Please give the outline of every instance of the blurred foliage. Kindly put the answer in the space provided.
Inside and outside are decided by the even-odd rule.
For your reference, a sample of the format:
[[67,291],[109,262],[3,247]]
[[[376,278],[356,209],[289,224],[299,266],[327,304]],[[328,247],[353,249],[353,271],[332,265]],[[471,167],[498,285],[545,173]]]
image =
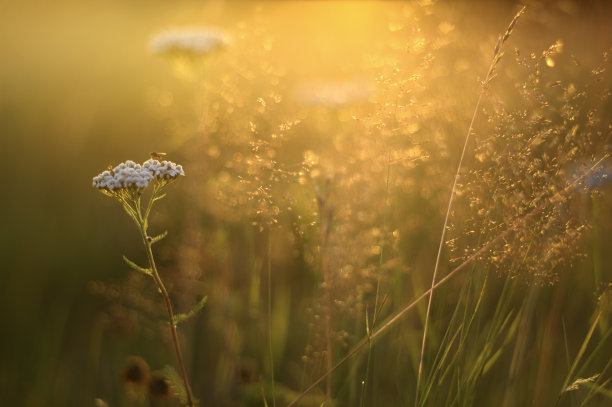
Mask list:
[[[152,215],[152,235],[168,229],[168,237],[158,244],[159,267],[180,314],[209,296],[200,314],[181,325],[185,356],[194,392],[204,405],[238,406],[288,403],[325,370],[326,339],[330,336],[336,361],[367,333],[365,319],[386,296],[381,319],[398,310],[428,286],[444,211],[464,137],[496,40],[517,8],[512,2],[385,2],[263,2],[107,3],[5,4],[0,15],[0,121],[3,180],[1,256],[4,275],[0,296],[4,328],[0,341],[0,404],[34,406],[92,405],[127,406],[145,402],[143,396],[121,380],[127,357],[137,355],[156,372],[173,361],[161,303],[149,281],[122,263],[122,253],[142,265],[145,258],[137,235],[120,209],[91,189],[91,178],[110,164],[147,158],[150,151],[166,151],[170,159],[184,165],[187,176]],[[600,346],[610,329],[609,294],[611,256],[606,246],[612,232],[609,182],[601,182],[596,194],[576,193],[435,295],[428,362],[439,367],[438,351],[462,345],[445,378],[428,373],[466,405],[552,405],[565,384],[581,384],[559,400],[562,406],[609,379],[610,346]],[[610,150],[610,71],[601,53],[611,49],[610,10],[604,2],[532,2],[509,40],[478,121],[453,218],[446,270],[507,224],[562,187],[580,166]],[[356,405],[364,393],[366,405],[405,405],[413,400],[425,304],[374,345],[367,390],[362,390],[367,354],[362,353],[332,376],[337,405]],[[213,26],[232,36],[228,46],[210,55],[170,55],[164,58],[147,53],[147,44],[157,32],[183,26]],[[466,396],[454,387],[458,366],[484,371],[466,381],[475,390]],[[593,326],[585,351],[597,358],[582,357],[571,378],[566,376]],[[513,318],[500,330],[494,315],[502,307]],[[303,405],[321,405],[324,387],[304,399]],[[605,396],[588,393],[592,405],[607,405]],[[431,394],[427,403],[444,403],[446,394]],[[178,405],[174,397],[153,400],[158,405]],[[472,314],[471,328],[458,328]]]

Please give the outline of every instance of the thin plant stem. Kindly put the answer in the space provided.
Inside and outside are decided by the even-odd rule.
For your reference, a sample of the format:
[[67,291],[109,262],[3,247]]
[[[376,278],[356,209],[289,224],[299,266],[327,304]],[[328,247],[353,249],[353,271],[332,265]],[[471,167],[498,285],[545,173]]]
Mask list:
[[[333,369],[333,347],[331,329],[332,299],[331,285],[328,267],[327,250],[328,239],[331,228],[331,219],[333,215],[333,206],[329,206],[328,200],[330,192],[330,185],[331,179],[327,178],[326,189],[322,195],[317,189],[316,194],[321,226],[320,255],[319,259],[321,272],[323,279],[323,292],[325,307],[325,326],[324,324],[326,347],[325,355],[326,371]],[[325,405],[330,407],[332,396],[332,378],[328,375],[326,383],[326,394]]]
[[[333,353],[331,335],[331,297],[330,284],[329,280],[325,246],[327,242],[323,241],[321,249],[321,267],[323,272],[325,287],[324,286],[325,294],[326,311],[325,322],[326,352],[326,370],[331,370],[333,365]],[[331,376],[328,376],[326,384],[326,406],[331,406],[332,384]]]
[[[140,222],[140,231],[146,251],[153,278],[160,291],[165,304],[171,331],[175,351],[185,390],[188,407],[194,407],[190,386],[187,377],[177,332],[172,304],[168,293],[163,282],[160,277],[156,266],[152,250],[152,242],[150,238],[147,234],[147,229],[146,216],[143,220],[139,204],[137,207],[138,213],[138,219]],[[149,201],[146,214],[148,214],[156,195],[157,190],[155,190]]]
[[[387,168],[385,192],[384,201],[383,214],[382,237],[383,241],[380,246],[379,261],[379,274],[377,279],[376,292],[373,317],[372,322],[372,326],[367,326],[368,342],[368,350],[365,379],[362,382],[361,403],[361,407],[365,407],[365,399],[369,377],[371,363],[372,349],[372,344],[370,338],[370,331],[374,329],[377,317],[377,314],[380,310],[378,305],[380,296],[380,271],[382,268],[384,252],[384,238],[386,233],[387,213],[388,197],[390,180],[391,158],[391,151],[389,151],[387,155]],[[366,311],[366,324],[369,324],[367,313],[367,308]]]
[[272,340],[272,279],[271,275],[272,269],[271,260],[272,251],[271,230],[269,230],[268,239],[268,250],[267,279],[268,299],[267,303],[268,325],[268,340],[269,352],[270,368],[271,376],[272,394],[273,406],[276,407],[275,398],[275,389],[274,366],[274,362]]
[[[455,175],[447,207],[445,218],[443,225],[435,264],[431,283],[432,290],[435,284],[436,280],[449,218],[454,196],[468,144],[480,106],[481,101],[486,91],[488,83],[493,79],[495,68],[501,57],[503,44],[510,34],[518,19],[526,8],[524,6],[515,16],[509,25],[503,37],[500,38],[495,49],[492,61],[489,67],[485,78],[482,82],[481,90],[478,97],[465,139],[462,151]],[[422,340],[415,393],[415,400],[414,405],[417,407],[419,399],[419,390],[423,366],[429,321],[433,296],[433,289],[429,295]]]

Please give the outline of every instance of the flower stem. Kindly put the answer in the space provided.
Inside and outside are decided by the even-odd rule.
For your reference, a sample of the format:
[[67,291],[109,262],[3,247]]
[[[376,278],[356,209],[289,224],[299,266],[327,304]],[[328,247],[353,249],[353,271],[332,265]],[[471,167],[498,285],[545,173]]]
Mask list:
[[162,295],[166,308],[171,330],[174,347],[176,354],[178,363],[185,389],[188,407],[194,407],[191,392],[184,365],[182,355],[175,323],[174,322],[174,315],[172,305],[167,291],[160,277],[156,267],[151,247],[152,245],[146,232],[146,228],[144,223],[141,224],[141,232],[144,244],[146,248],[147,256],[152,271],[152,275]]

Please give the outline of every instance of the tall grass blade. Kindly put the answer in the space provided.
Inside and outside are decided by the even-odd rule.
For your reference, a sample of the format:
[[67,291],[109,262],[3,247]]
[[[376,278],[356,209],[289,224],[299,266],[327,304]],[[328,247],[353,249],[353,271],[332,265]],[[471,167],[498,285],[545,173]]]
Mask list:
[[[479,109],[482,98],[489,82],[493,79],[495,67],[501,58],[502,48],[519,18],[527,8],[523,6],[521,10],[515,15],[505,32],[504,36],[499,39],[495,49],[493,59],[484,80],[471,120],[464,142],[462,151],[456,171],[443,225],[436,260],[432,277],[431,288],[435,285],[447,228],[452,206],[454,196],[466,151]],[[414,403],[415,407],[419,406],[419,389],[421,378],[428,328],[433,296],[433,291],[429,296],[424,326],[419,364],[418,369]]]

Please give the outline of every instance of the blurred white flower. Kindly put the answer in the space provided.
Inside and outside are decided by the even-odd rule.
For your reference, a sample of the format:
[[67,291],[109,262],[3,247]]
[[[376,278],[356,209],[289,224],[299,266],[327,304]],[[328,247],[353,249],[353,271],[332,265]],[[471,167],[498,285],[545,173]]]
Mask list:
[[298,87],[296,91],[296,97],[303,103],[313,105],[319,105],[327,107],[341,107],[360,102],[367,102],[372,94],[372,87],[366,81],[356,80],[350,80],[348,81],[326,82],[307,82]]
[[182,28],[169,30],[161,32],[153,37],[149,45],[150,52],[154,54],[171,55],[179,55],[202,56],[207,55],[224,48],[228,46],[231,38],[225,33],[216,29],[200,27],[194,27],[192,28]]

